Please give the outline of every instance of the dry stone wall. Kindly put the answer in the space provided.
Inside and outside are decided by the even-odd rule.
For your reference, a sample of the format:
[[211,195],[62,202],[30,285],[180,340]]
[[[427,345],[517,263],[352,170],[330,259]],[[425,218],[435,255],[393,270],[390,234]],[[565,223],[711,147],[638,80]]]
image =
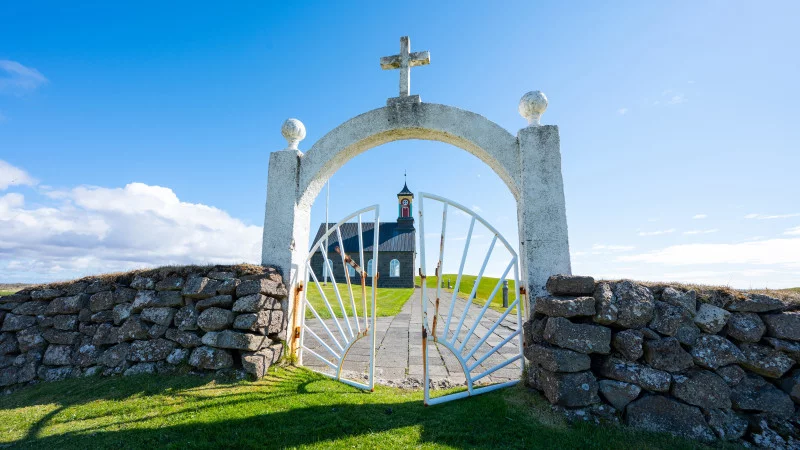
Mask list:
[[771,448],[800,448],[800,311],[772,296],[721,289],[695,290],[669,285],[647,286],[630,281],[596,282],[591,277],[553,276],[547,283],[548,296],[537,298],[530,319],[524,325],[527,384],[543,392],[550,402],[572,419],[625,421],[628,425],[651,431],[666,432],[706,442],[717,440],[741,441]]
[[274,268],[248,265],[205,267],[174,267],[91,278],[31,288],[0,298],[0,386],[7,387],[44,380],[51,381],[80,376],[155,373],[215,372],[248,373],[261,378],[270,366],[280,358],[282,351],[280,337],[284,334],[287,291],[280,275]]

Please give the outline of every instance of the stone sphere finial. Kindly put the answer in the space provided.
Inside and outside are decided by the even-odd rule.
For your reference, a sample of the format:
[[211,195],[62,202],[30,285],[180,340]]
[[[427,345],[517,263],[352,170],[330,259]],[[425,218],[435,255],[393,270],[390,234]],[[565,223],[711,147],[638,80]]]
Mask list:
[[528,121],[529,126],[535,127],[541,125],[540,120],[541,116],[545,111],[548,105],[548,100],[543,92],[537,90],[526,93],[520,100],[518,108],[520,115]]
[[306,136],[306,132],[305,127],[302,122],[294,118],[288,118],[283,124],[281,130],[283,137],[287,140],[289,149],[297,150],[299,142],[303,140]]

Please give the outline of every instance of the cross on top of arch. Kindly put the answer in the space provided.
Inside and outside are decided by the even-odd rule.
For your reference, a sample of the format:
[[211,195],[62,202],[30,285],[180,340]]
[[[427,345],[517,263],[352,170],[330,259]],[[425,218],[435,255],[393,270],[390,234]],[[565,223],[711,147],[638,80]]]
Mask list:
[[399,97],[389,99],[388,103],[392,103],[398,101],[405,101],[420,102],[419,95],[410,96],[410,68],[412,67],[430,64],[430,51],[410,52],[410,40],[408,36],[404,36],[400,38],[400,53],[396,55],[381,57],[380,62],[381,68],[385,70],[400,69],[399,92]]

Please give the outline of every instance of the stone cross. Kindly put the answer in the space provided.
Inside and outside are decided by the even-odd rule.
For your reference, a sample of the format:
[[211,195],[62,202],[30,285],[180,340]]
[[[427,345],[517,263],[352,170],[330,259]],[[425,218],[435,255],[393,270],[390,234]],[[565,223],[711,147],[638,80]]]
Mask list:
[[381,68],[385,70],[400,69],[399,94],[400,98],[408,97],[410,89],[410,68],[417,66],[426,65],[430,63],[430,52],[426,51],[410,53],[410,40],[408,36],[404,36],[400,38],[400,54],[381,58],[380,61]]

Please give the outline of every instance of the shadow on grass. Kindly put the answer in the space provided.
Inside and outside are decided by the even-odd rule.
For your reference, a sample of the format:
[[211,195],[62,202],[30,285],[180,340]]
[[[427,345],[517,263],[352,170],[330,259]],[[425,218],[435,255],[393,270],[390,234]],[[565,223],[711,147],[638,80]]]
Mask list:
[[[520,387],[432,407],[423,407],[419,391],[411,393],[381,388],[375,394],[366,393],[304,370],[282,369],[254,383],[210,384],[209,377],[140,377],[69,381],[42,386],[34,392],[11,399],[0,399],[0,409],[19,408],[32,405],[59,405],[56,409],[30,423],[25,436],[11,443],[16,448],[278,448],[303,446],[385,448],[430,446],[489,448],[692,448],[692,443],[619,429],[588,426],[569,427],[531,412],[545,408],[536,395]],[[82,405],[85,410],[98,400],[111,400],[111,404],[91,411],[75,411],[72,407]],[[134,402],[154,397],[160,406],[149,412]]]

